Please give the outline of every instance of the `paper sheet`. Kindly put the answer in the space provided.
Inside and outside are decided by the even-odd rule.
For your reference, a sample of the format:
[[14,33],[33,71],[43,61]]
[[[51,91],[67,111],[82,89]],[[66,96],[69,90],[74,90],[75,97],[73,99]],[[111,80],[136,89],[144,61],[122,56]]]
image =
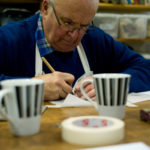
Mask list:
[[142,142],[137,142],[135,143],[123,144],[111,146],[100,147],[98,148],[99,147],[95,148],[81,149],[82,150],[150,150],[150,147]]
[[129,94],[127,100],[128,98],[128,102],[129,101],[132,103],[136,103],[144,101],[150,100],[150,91],[145,91],[147,92],[132,93]]
[[[93,105],[89,102],[75,96],[71,94],[67,94],[69,95],[64,100],[50,101],[52,104],[56,104],[54,105],[47,105],[47,107],[52,108],[70,107],[82,107],[91,106]],[[134,104],[140,102],[150,100],[150,91],[146,91],[148,92],[132,93],[130,93],[127,98],[127,106],[130,107],[136,107],[138,106]]]
[[54,108],[69,107],[82,107],[91,106],[93,105],[89,102],[85,100],[79,98],[71,94],[68,94],[68,95],[65,100],[55,101],[50,101],[52,104],[56,104],[54,105],[48,105],[49,108]]

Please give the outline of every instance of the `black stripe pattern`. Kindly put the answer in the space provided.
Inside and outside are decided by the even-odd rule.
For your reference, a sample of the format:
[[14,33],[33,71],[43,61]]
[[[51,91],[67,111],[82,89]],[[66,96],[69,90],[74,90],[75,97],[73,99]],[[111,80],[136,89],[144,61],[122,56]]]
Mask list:
[[119,78],[101,78],[95,77],[94,79],[94,83],[96,91],[97,103],[101,105],[108,106],[117,106],[124,105],[126,104],[129,84],[130,79],[129,77]]
[[42,108],[41,108],[43,100],[43,92],[44,84],[37,84],[39,85],[23,86],[24,87],[20,86],[16,87],[15,91],[16,93],[16,101],[18,112],[20,118],[36,116],[41,114],[41,112]]

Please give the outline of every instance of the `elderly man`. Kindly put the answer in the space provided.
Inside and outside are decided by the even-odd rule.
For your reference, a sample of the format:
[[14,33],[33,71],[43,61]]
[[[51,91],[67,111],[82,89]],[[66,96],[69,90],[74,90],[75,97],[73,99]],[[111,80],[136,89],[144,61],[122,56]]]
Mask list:
[[[47,100],[53,100],[61,98],[65,98],[67,94],[72,92],[72,87],[77,79],[86,72],[87,76],[85,78],[92,75],[92,73],[126,73],[131,74],[130,91],[135,92],[150,90],[150,61],[145,59],[141,56],[131,50],[126,46],[121,43],[116,41],[110,36],[102,31],[102,30],[92,26],[92,21],[98,7],[99,0],[43,0],[41,12],[23,21],[9,24],[0,28],[0,80],[3,80],[13,78],[37,78],[45,80],[44,99]],[[95,91],[93,85],[86,84],[85,87],[87,94],[94,100],[95,98]],[[42,61],[41,57],[45,57],[47,60],[53,67],[56,71],[52,73]],[[77,96],[82,97],[82,94],[80,93],[79,86],[82,80],[75,85],[74,91]]]

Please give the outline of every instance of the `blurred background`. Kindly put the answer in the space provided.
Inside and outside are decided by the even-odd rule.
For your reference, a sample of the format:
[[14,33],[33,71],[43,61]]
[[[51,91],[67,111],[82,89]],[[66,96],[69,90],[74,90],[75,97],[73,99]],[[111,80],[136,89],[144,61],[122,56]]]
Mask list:
[[[94,25],[100,28],[110,35],[115,39],[127,45],[135,51],[139,52],[140,53],[146,58],[150,59],[150,0],[99,0],[99,8],[97,13],[94,19]],[[0,0],[0,26],[2,26],[10,22],[14,21],[18,21],[26,18],[36,13],[40,8],[42,0]]]
[[28,17],[32,15],[37,11],[40,9],[41,0],[0,0],[0,26],[4,25],[12,21],[18,21]]

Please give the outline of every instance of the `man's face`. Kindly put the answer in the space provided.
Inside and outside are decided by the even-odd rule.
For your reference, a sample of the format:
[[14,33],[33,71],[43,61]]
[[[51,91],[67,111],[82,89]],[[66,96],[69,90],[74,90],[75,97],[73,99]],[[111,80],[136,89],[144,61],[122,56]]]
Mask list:
[[[73,50],[78,45],[82,38],[85,33],[85,31],[92,20],[96,12],[96,8],[94,6],[92,7],[90,3],[88,4],[87,0],[59,0],[55,3],[53,8],[49,8],[53,11],[49,11],[49,9],[46,10],[46,6],[44,12],[44,5],[42,10],[43,24],[44,32],[47,40],[50,44],[52,46],[56,49],[62,52],[68,52]],[[57,21],[56,17],[57,15],[58,19]],[[55,11],[56,13],[53,12]]]

